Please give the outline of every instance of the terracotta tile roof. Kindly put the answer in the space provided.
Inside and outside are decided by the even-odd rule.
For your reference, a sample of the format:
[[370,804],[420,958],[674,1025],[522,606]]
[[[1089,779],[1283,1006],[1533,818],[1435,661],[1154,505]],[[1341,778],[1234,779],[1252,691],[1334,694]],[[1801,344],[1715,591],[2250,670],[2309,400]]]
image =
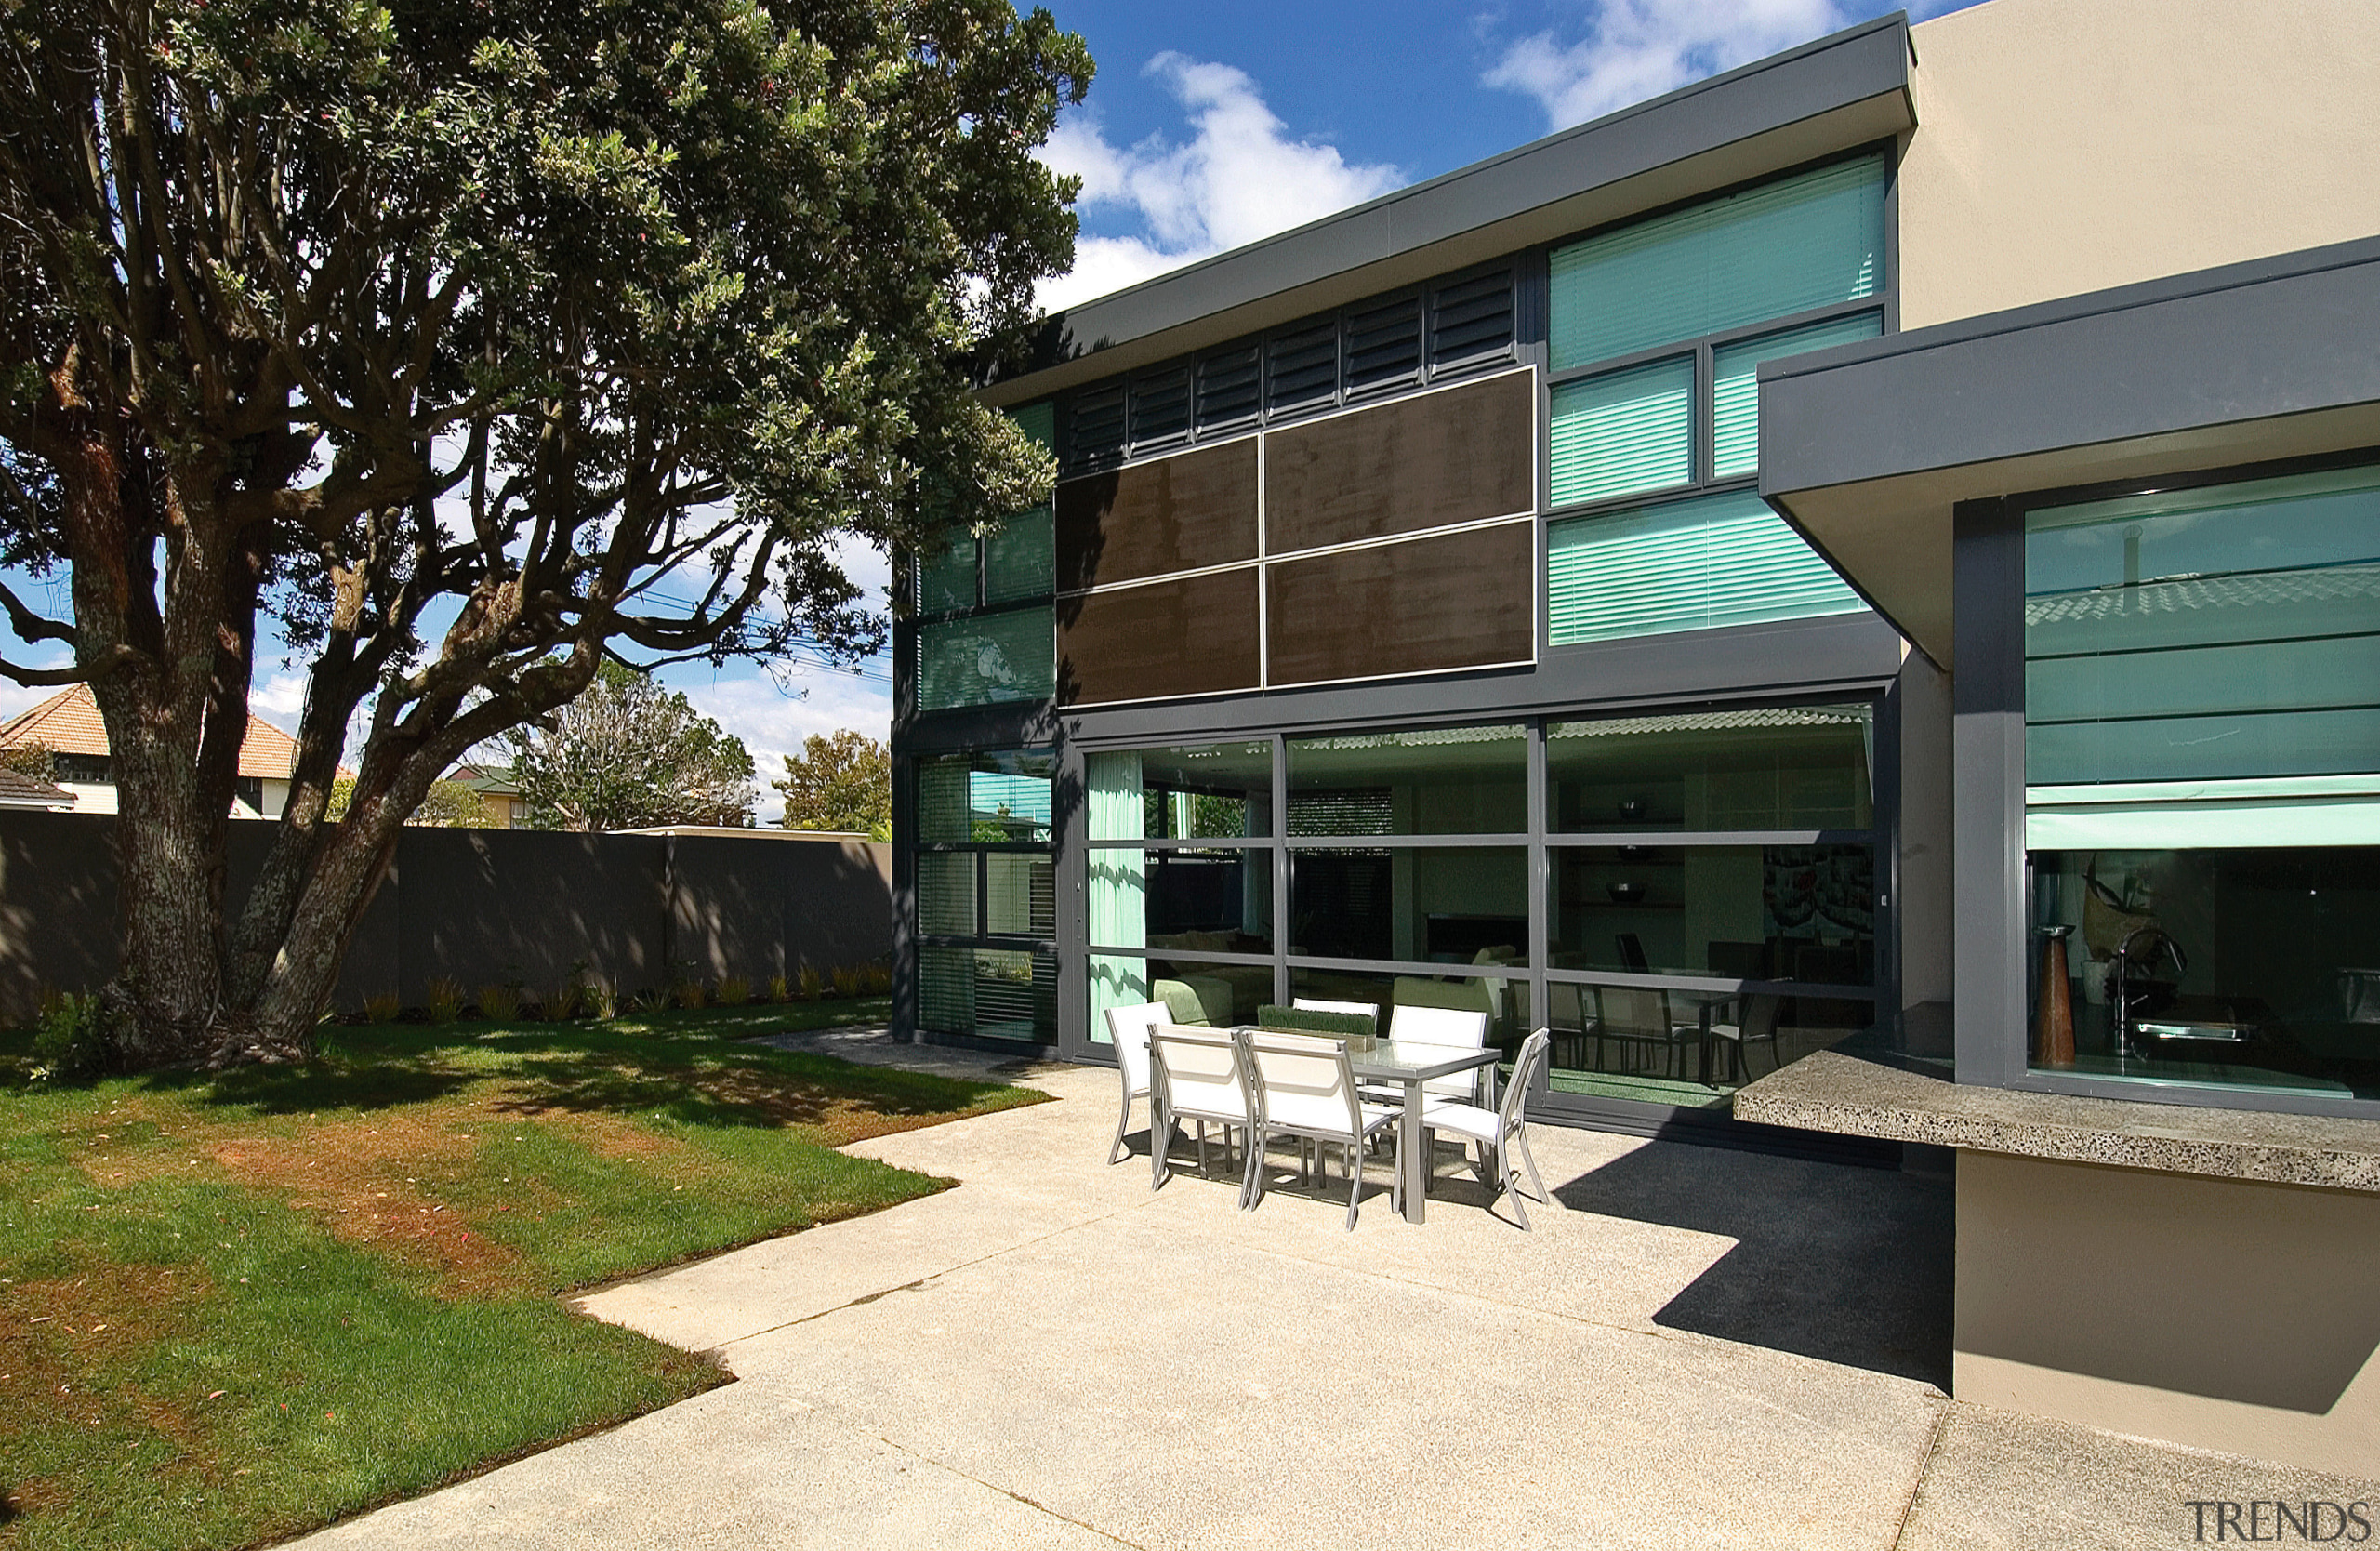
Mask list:
[[[103,757],[110,752],[104,723],[87,685],[76,684],[0,724],[0,749],[37,741],[57,753]],[[241,777],[288,778],[298,751],[293,737],[252,713],[240,753],[237,773]]]

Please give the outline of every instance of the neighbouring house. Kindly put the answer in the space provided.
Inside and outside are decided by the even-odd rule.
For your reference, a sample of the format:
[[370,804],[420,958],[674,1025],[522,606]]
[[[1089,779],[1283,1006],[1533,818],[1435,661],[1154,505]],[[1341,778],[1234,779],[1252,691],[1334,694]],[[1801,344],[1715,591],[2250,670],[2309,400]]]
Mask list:
[[[119,810],[107,735],[102,718],[87,685],[75,684],[0,724],[0,749],[37,744],[52,750],[55,780],[74,798],[75,812],[112,815]],[[285,805],[298,746],[289,735],[252,713],[239,754],[232,813],[235,817],[277,818]]]
[[526,828],[527,811],[521,789],[508,767],[465,763],[456,765],[443,779],[466,787],[478,796],[484,809],[486,827],[503,829]]
[[1054,502],[903,570],[893,725],[898,1027],[926,1040],[997,1041],[1106,1061],[1104,1009],[1155,1000],[1217,1026],[1296,997],[1478,1008],[1505,1044],[1543,1025],[1555,1041],[1537,1120],[1956,1171],[1956,1391],[1987,1403],[2337,1471],[2380,1469],[2380,9],[2359,0],[1993,0],[1919,25],[1886,17],[1065,312],[983,390],[1056,455]]
[[75,794],[53,784],[15,770],[0,767],[0,809],[45,811],[73,811],[77,802]]

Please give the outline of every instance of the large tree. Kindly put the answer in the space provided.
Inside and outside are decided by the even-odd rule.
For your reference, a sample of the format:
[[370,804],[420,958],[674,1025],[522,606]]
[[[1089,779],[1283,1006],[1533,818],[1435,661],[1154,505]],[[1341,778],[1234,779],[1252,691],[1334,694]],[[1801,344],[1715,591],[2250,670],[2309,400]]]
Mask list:
[[[0,587],[15,635],[68,661],[0,660],[25,685],[89,681],[107,725],[121,802],[122,973],[103,993],[105,1040],[122,1066],[299,1057],[405,817],[464,751],[567,705],[609,657],[640,665],[786,649],[875,650],[885,627],[834,561],[839,537],[915,545],[1040,499],[1049,459],[969,392],[965,354],[1025,325],[1033,282],[1071,262],[1074,190],[1033,157],[1091,70],[1079,40],[998,0],[0,0],[0,565],[68,572],[71,612],[55,618]],[[259,638],[310,670],[290,802],[245,897],[225,898],[226,817]],[[364,712],[353,803],[334,822],[325,814],[344,740]]]
[[741,740],[695,710],[685,696],[615,663],[605,663],[588,689],[541,725],[520,728],[507,736],[515,758],[511,772],[536,828],[596,831],[672,825],[749,827],[757,795],[754,760]]
[[785,808],[781,822],[786,829],[866,833],[879,841],[890,841],[892,817],[890,755],[885,745],[853,729],[841,729],[830,736],[810,735],[800,756],[786,755],[786,776],[771,784],[785,797]]

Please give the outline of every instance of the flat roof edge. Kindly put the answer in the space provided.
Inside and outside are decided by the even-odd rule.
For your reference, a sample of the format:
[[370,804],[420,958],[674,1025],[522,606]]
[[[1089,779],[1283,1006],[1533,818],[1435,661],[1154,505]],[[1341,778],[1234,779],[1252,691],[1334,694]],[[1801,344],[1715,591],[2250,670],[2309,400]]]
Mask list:
[[[1200,260],[1049,317],[1034,369],[986,382],[986,396],[1003,404],[1036,395],[1053,373],[1070,381],[1105,373],[1065,370],[1096,356],[1342,275],[1430,253],[1537,211],[1736,145],[1885,99],[1892,106],[1876,119],[1883,130],[1830,149],[1844,150],[1913,125],[1908,18],[1897,11],[1658,97],[1291,230]],[[1217,339],[1262,327],[1223,325]],[[1489,256],[1476,254],[1448,263],[1450,270]]]

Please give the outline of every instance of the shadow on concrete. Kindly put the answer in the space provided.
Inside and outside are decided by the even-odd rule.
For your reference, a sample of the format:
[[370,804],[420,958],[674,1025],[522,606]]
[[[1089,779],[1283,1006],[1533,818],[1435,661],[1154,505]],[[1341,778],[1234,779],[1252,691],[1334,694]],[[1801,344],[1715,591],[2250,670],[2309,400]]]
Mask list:
[[1568,1209],[1722,1236],[1736,1244],[1653,1317],[1658,1325],[1929,1383],[1948,1391],[1952,1330],[1953,1219],[1949,1180],[1699,1147],[1656,1144],[1637,1149],[1553,1189]]

